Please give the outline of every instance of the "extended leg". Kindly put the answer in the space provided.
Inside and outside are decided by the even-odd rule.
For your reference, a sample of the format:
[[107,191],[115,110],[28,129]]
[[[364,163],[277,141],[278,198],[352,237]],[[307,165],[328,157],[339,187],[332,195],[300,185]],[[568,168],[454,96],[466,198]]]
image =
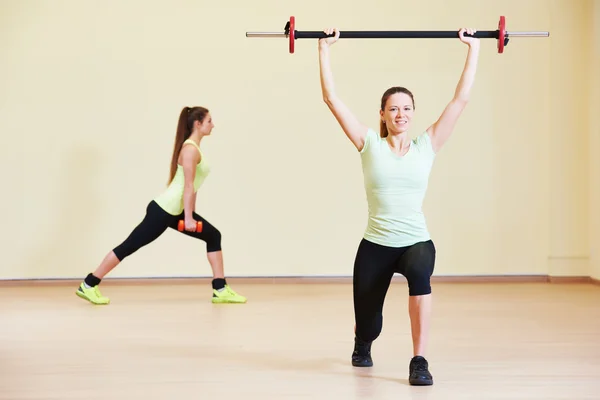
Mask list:
[[94,272],[88,274],[76,292],[78,296],[95,304],[109,304],[109,299],[101,295],[98,286],[103,278],[125,258],[158,238],[167,228],[172,218],[155,203],[152,202],[148,205],[146,214],[143,220],[135,227],[127,238],[113,250],[108,253]]
[[353,292],[355,316],[355,346],[351,361],[354,366],[368,367],[373,365],[371,355],[371,344],[381,333],[383,325],[383,317],[382,313],[384,301],[393,275],[393,261],[396,256],[396,249],[381,246],[363,239],[360,244],[355,258],[353,280]]

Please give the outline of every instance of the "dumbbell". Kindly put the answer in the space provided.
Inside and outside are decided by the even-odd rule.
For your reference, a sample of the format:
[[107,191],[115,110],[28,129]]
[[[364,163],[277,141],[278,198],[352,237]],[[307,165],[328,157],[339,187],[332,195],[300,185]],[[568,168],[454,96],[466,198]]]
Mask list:
[[[185,223],[184,220],[179,220],[178,223],[178,231],[183,232],[185,227]],[[197,221],[197,224],[195,232],[201,232],[202,230],[202,221]]]

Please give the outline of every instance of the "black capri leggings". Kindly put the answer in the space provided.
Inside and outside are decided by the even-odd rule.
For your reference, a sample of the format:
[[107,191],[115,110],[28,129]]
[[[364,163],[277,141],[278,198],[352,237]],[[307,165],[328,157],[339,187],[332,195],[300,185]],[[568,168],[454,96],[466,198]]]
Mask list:
[[353,289],[356,329],[356,336],[366,342],[370,342],[376,339],[381,332],[383,321],[382,311],[385,298],[394,273],[400,273],[408,280],[409,296],[427,295],[431,293],[430,278],[434,269],[436,250],[432,240],[417,243],[411,246],[397,248],[384,246],[363,239],[359,245],[354,264]]
[[[134,229],[126,239],[113,250],[117,258],[121,261],[141,248],[157,239],[167,228],[177,229],[178,221],[184,218],[184,213],[177,215],[171,215],[164,210],[153,200],[148,204],[145,217]],[[183,234],[205,241],[207,252],[213,252],[221,250],[221,233],[211,224],[199,215],[194,212],[193,217],[198,221],[202,221],[202,231],[198,232],[182,231]]]

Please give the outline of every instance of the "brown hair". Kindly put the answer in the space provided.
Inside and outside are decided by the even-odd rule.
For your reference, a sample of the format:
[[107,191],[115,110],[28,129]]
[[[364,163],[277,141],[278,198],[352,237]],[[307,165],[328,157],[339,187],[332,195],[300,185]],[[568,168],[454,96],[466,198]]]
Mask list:
[[[412,92],[405,88],[396,86],[397,87],[392,87],[386,90],[383,95],[381,99],[381,110],[383,111],[385,110],[385,106],[389,97],[394,94],[398,93],[402,93],[407,94],[411,98],[413,105],[413,110],[415,107],[414,97]],[[384,138],[388,136],[388,131],[386,125],[383,120],[380,120],[380,137]]]
[[186,140],[191,136],[193,123],[196,121],[202,122],[209,112],[209,110],[203,107],[184,107],[181,112],[179,118],[176,133],[170,169],[169,184],[176,173],[178,156],[184,142]]

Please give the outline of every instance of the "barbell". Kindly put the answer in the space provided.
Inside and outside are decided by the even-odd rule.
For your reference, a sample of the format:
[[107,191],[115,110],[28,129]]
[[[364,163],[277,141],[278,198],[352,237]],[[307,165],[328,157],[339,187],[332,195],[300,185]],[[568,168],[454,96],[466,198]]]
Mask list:
[[[406,38],[412,39],[427,38],[458,38],[458,31],[340,31],[339,39],[348,38],[356,39]],[[294,53],[295,39],[317,38],[316,39],[335,36],[333,34],[328,35],[321,31],[300,31],[296,30],[295,17],[291,16],[289,20],[286,24],[283,32],[246,32],[246,37],[251,38],[285,38],[289,39],[289,52]],[[511,32],[506,31],[506,20],[505,16],[500,16],[497,30],[476,31],[474,35],[465,34],[464,36],[472,36],[483,39],[497,39],[497,53],[503,53],[506,46],[508,45],[509,37],[548,37],[550,32],[538,31],[533,31]]]

